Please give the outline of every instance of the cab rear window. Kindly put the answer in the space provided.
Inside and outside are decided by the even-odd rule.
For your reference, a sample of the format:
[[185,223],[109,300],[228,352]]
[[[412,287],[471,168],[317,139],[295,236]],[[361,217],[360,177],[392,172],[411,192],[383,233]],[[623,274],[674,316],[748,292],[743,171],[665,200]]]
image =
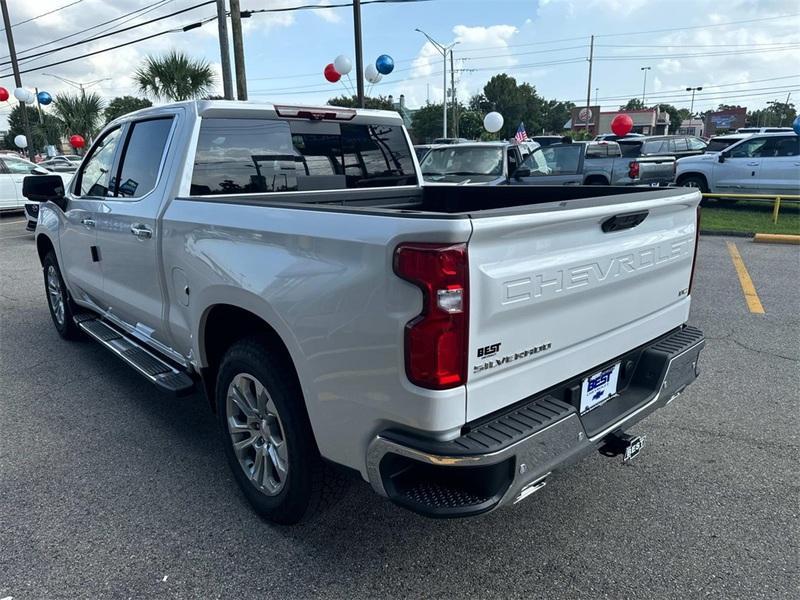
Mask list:
[[417,184],[417,179],[410,149],[401,126],[349,124],[320,121],[290,121],[263,119],[233,119],[207,118],[202,121],[195,159],[191,187],[191,195],[207,195],[350,189]]

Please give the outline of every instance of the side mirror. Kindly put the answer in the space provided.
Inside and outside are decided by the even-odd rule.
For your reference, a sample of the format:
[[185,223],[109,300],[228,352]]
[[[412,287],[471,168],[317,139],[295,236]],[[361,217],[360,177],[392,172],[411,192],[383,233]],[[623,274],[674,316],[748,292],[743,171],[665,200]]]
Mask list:
[[721,163],[724,163],[726,158],[729,156],[727,152],[721,152],[718,157],[718,161]]
[[522,166],[518,168],[514,173],[514,178],[518,180],[531,176],[531,168]]
[[22,194],[31,201],[40,202],[45,202],[50,201],[59,206],[62,210],[66,210],[67,200],[65,194],[64,183],[62,178],[58,175],[33,175],[23,178]]

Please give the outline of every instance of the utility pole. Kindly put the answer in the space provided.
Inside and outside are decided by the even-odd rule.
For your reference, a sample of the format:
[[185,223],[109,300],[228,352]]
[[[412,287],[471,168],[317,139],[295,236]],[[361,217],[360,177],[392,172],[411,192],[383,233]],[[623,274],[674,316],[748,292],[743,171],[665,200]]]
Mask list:
[[[0,4],[9,50],[9,55],[16,87],[21,89],[22,83],[18,65],[11,24],[7,4],[7,0],[0,0]],[[28,157],[33,163],[34,160],[33,138],[31,127],[29,122],[26,103],[20,102],[27,145],[25,150]]]
[[588,74],[587,94],[585,118],[585,129],[588,136],[590,136],[589,127],[591,112],[590,106],[591,98],[591,81],[592,75],[593,57],[594,35],[592,35],[590,41],[589,69]]
[[230,60],[230,54],[228,33],[227,26],[227,13],[225,0],[216,0],[217,6],[217,15],[221,62],[223,82],[223,95],[226,100],[234,100]]
[[237,96],[239,101],[245,101],[248,99],[245,66],[241,17],[240,0],[230,0],[231,14],[231,27],[233,42],[234,60],[234,64],[236,76]]
[[641,67],[641,69],[640,70],[644,72],[643,95],[642,93],[642,103],[643,107],[645,105],[646,93],[646,88],[647,72],[652,69],[649,65],[645,67]]
[[599,88],[596,87],[595,90],[595,106],[599,105],[598,104],[598,98]]
[[362,36],[361,15],[361,0],[353,0],[354,32],[357,87],[357,103],[360,108],[365,108],[364,82],[363,61]]
[[459,134],[458,130],[457,107],[454,68],[454,61],[453,52],[451,48],[450,53],[451,82],[452,107],[453,137],[457,138]]
[[789,101],[791,96],[791,92],[790,91],[787,95],[786,103],[785,103],[784,107],[781,111],[780,121],[779,126],[783,126],[784,120],[784,115],[788,116],[789,110]]

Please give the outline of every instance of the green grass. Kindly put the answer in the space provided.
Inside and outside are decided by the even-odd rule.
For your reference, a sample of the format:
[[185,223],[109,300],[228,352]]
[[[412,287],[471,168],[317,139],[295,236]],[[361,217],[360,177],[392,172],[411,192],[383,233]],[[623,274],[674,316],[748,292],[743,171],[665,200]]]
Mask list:
[[773,223],[772,219],[773,201],[740,200],[735,202],[725,199],[716,201],[710,200],[704,201],[701,212],[701,231],[732,231],[746,233],[771,233],[800,235],[800,205],[796,202],[782,202],[777,224]]

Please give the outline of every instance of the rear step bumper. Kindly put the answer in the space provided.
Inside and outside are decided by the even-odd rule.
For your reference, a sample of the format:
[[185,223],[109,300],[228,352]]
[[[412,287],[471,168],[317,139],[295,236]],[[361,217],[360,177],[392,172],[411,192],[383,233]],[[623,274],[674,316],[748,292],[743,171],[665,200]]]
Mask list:
[[190,376],[148,350],[132,339],[111,326],[92,313],[82,313],[74,316],[77,326],[86,334],[111,351],[164,392],[178,396],[188,395],[194,391],[194,381]]
[[574,462],[599,447],[607,436],[633,424],[675,399],[697,376],[699,354],[706,342],[700,329],[686,326],[659,338],[609,363],[621,362],[628,372],[620,386],[618,394],[599,407],[581,416],[576,408],[575,385],[583,377],[607,366],[602,366],[469,425],[461,437],[447,441],[440,441],[401,431],[387,430],[380,433],[369,446],[367,457],[368,479],[375,490],[403,507],[430,517],[459,517],[477,515],[521,500],[542,487],[552,472]]

